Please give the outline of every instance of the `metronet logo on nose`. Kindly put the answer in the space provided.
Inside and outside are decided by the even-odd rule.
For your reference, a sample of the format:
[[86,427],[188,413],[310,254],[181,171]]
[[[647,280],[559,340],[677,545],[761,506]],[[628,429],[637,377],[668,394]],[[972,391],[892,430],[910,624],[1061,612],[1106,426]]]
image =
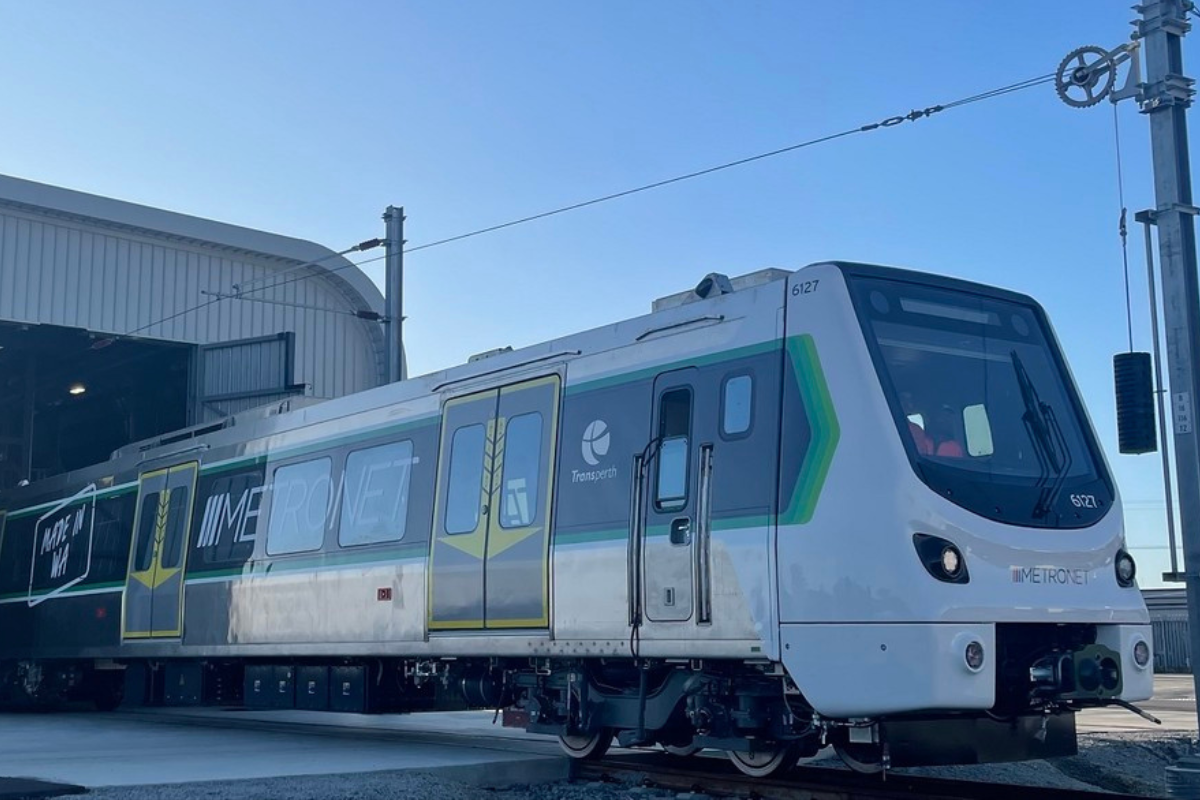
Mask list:
[[610,435],[607,424],[603,420],[597,419],[589,424],[585,430],[582,440],[582,456],[589,466],[597,466],[602,458],[607,455],[610,445]]
[[1066,585],[1087,585],[1089,581],[1089,571],[1082,569],[1071,569],[1049,566],[1041,566],[1027,567],[1011,566],[1011,579],[1013,583],[1051,584]]

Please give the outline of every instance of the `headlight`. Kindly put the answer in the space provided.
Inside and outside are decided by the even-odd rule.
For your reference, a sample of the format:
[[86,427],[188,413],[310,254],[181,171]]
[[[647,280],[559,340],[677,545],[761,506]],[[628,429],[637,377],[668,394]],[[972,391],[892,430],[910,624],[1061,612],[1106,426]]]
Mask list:
[[921,562],[930,575],[941,581],[951,583],[969,583],[967,564],[960,549],[951,542],[940,537],[918,533],[913,535],[913,542]]
[[1133,586],[1136,576],[1136,565],[1132,557],[1125,551],[1121,549],[1117,553],[1114,563],[1117,581],[1120,586],[1127,588]]
[[969,669],[977,673],[983,666],[985,658],[985,652],[982,644],[977,641],[971,641],[967,645],[964,651],[964,659]]
[[961,566],[961,560],[957,550],[952,546],[948,546],[943,549],[941,559],[941,565],[943,570],[947,576],[952,577],[956,576]]
[[1138,640],[1135,644],[1133,650],[1133,658],[1136,666],[1144,669],[1149,663],[1151,654],[1149,646],[1145,640]]

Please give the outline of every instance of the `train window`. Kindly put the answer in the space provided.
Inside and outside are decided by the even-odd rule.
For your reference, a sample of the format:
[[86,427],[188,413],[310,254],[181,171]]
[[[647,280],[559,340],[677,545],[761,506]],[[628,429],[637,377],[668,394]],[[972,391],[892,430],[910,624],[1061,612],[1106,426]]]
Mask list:
[[658,457],[655,503],[657,509],[661,511],[679,510],[687,504],[687,484],[691,407],[691,391],[687,387],[666,391],[660,399],[659,428],[660,445]]
[[990,422],[989,423],[986,407],[982,404],[966,406],[963,410],[963,422],[968,455],[975,457],[992,455],[994,451]]
[[533,412],[509,418],[506,428],[503,455],[503,472],[502,476],[503,496],[499,519],[502,528],[518,528],[532,524],[537,514],[543,420],[541,413]]
[[141,572],[150,569],[153,562],[154,552],[155,525],[159,502],[160,492],[154,491],[144,495],[142,499],[141,512],[138,519],[137,542],[134,563],[134,571]]
[[165,569],[175,568],[180,565],[183,548],[185,524],[189,499],[187,487],[179,486],[170,490],[168,501],[170,510],[166,517],[163,544],[163,553],[160,558],[160,566]]
[[[918,476],[930,488],[972,512],[1004,523],[1047,528],[1076,528],[1093,524],[1109,506],[1102,498],[1111,497],[1111,483],[1059,351],[1038,308],[1019,297],[955,284],[936,285],[853,276],[852,290],[866,339],[902,438]],[[1068,498],[1083,492],[1101,498],[1094,513],[1085,513]]]
[[90,572],[99,578],[106,580],[122,579],[128,567],[129,545],[128,536],[135,497],[133,493],[98,500],[95,507],[95,522]]
[[414,462],[412,441],[403,441],[351,452],[346,462],[338,541],[343,547],[401,540],[405,534],[411,473]]
[[474,532],[478,526],[484,473],[485,428],[481,423],[461,427],[455,433],[452,441],[449,470],[449,482],[446,501],[445,529],[447,534],[460,534]]
[[275,470],[272,488],[267,537],[267,551],[270,556],[319,549],[323,542],[331,496],[331,459],[326,457],[279,467]]
[[722,399],[722,433],[727,436],[735,436],[747,433],[751,427],[752,415],[753,383],[751,375],[739,375],[726,379]]

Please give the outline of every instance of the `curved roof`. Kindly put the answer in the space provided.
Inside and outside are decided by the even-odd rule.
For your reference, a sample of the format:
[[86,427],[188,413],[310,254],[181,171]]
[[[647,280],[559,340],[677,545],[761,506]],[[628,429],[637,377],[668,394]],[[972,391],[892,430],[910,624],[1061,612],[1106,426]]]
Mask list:
[[29,206],[43,213],[53,211],[65,216],[103,222],[159,236],[165,235],[292,261],[298,264],[321,261],[310,268],[326,273],[325,278],[340,288],[355,310],[384,312],[384,300],[378,288],[360,269],[328,248],[313,242],[178,213],[8,176],[0,175],[0,202]]
[[[313,242],[49,185],[0,174],[0,204],[70,221],[91,223],[165,240],[202,245],[279,261],[280,271],[305,265],[345,300],[347,310],[385,313],[384,298],[374,283],[354,264],[325,246]],[[371,326],[370,338],[380,369],[384,369],[386,345],[383,333],[378,326]],[[381,372],[381,380],[386,382],[386,372]]]

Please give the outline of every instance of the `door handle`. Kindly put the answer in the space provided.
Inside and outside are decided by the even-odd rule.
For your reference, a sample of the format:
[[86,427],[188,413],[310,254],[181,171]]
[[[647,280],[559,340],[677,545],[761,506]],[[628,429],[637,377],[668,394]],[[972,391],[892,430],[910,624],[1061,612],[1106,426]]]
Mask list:
[[687,546],[691,541],[691,522],[689,517],[675,518],[670,525],[670,541],[672,545]]

